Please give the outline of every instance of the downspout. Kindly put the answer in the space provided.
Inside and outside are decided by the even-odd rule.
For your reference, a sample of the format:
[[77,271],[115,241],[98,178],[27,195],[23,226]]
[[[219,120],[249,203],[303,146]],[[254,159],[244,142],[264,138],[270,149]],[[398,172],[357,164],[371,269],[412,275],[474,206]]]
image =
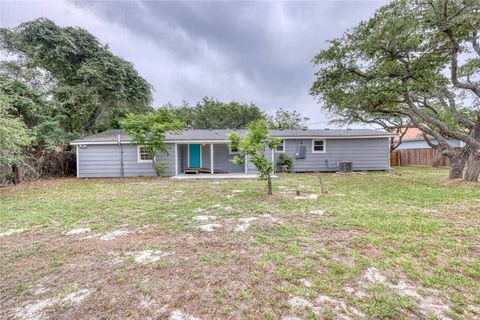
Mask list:
[[117,136],[117,143],[120,147],[120,174],[121,178],[124,178],[124,167],[123,150],[123,146],[121,142],[121,138],[119,133]]

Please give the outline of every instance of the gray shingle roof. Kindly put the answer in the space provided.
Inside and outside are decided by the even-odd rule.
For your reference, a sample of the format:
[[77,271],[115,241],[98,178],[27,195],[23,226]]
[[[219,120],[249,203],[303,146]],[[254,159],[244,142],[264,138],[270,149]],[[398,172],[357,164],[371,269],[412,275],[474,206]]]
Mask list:
[[95,134],[84,137],[85,138],[75,140],[70,143],[74,143],[97,142],[117,142],[118,140],[118,135],[120,135],[121,142],[122,141],[130,141],[132,140],[129,136],[124,130],[120,129],[111,129],[113,130],[109,130]]
[[[270,130],[270,135],[273,137],[285,138],[306,137],[329,137],[333,138],[352,137],[378,137],[392,135],[384,131],[369,129],[307,129],[305,130]],[[203,129],[189,129],[177,134],[169,133],[165,136],[167,141],[203,141],[228,140],[229,132],[236,131],[241,135],[245,134],[246,130],[218,129],[207,130]],[[127,142],[132,140],[124,130],[118,129],[109,130],[72,141],[72,145],[82,143],[88,144],[89,142],[100,143],[104,142],[108,143],[117,142],[118,134],[122,142]]]

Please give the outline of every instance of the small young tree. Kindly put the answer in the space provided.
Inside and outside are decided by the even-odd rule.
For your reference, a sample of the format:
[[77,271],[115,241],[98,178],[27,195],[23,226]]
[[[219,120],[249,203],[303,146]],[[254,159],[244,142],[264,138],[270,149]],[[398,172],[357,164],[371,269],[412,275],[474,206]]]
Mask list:
[[245,164],[245,156],[248,156],[259,172],[259,180],[267,180],[268,190],[268,194],[273,194],[271,178],[274,171],[274,163],[266,158],[266,149],[268,148],[274,150],[280,145],[281,141],[276,138],[270,138],[268,135],[268,123],[263,119],[258,119],[260,120],[253,121],[249,124],[247,133],[244,137],[240,137],[237,132],[232,132],[229,137],[231,142],[229,148],[240,151],[240,156],[234,156],[233,163],[240,166]]
[[[168,153],[168,145],[165,141],[165,134],[168,132],[181,132],[185,125],[175,117],[169,110],[163,109],[159,109],[151,113],[138,115],[134,114],[130,114],[120,122],[121,127],[126,130],[128,134],[132,137],[134,143],[141,145],[145,145],[152,158],[159,153]],[[152,165],[155,171],[155,161],[153,161]]]

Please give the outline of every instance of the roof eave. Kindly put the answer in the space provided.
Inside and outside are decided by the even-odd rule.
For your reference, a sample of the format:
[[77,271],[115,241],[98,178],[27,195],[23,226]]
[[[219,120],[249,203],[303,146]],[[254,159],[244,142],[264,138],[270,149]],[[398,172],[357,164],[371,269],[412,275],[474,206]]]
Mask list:
[[[384,138],[390,138],[396,136],[393,134],[386,134],[384,135],[375,135],[343,136],[275,136],[275,138],[284,139],[361,139]],[[227,143],[231,141],[228,139],[166,139],[165,142],[170,143]],[[117,141],[87,141],[75,140],[70,143],[70,145],[115,145],[120,143]],[[124,140],[120,142],[123,144],[131,144],[133,140]]]

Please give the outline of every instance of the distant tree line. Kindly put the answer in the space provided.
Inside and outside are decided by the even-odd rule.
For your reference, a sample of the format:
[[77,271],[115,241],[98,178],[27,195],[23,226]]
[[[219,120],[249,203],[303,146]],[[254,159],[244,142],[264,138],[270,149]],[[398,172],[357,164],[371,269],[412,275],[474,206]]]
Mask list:
[[186,102],[179,106],[168,104],[159,108],[168,110],[184,123],[187,128],[200,129],[243,129],[247,128],[250,122],[261,119],[266,120],[270,129],[300,129],[306,127],[309,117],[304,117],[296,111],[291,111],[279,108],[273,116],[266,113],[253,103],[241,103],[234,101],[226,103],[212,98],[206,97],[193,106]]

